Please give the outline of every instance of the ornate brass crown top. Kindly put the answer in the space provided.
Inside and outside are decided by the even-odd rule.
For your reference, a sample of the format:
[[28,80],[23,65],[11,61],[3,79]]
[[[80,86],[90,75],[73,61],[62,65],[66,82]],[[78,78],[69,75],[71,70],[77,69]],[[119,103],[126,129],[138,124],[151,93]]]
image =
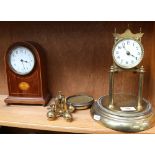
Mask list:
[[143,38],[144,33],[141,33],[141,29],[140,28],[140,32],[135,34],[131,32],[131,30],[129,28],[127,29],[126,30],[124,33],[120,34],[116,33],[116,28],[115,31],[113,34],[114,38],[117,40],[124,38],[132,38],[137,40],[141,40],[142,36]]

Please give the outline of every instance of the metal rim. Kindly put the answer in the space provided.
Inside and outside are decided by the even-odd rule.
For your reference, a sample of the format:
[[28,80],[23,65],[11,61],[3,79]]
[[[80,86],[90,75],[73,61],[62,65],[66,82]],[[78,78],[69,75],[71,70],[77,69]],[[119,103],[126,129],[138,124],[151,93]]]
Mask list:
[[[70,104],[76,108],[76,109],[80,108],[78,109],[84,108],[85,109],[91,106],[94,102],[94,98],[92,96],[84,95],[75,95],[67,97],[66,102],[67,105],[71,105]],[[92,99],[88,102],[79,103],[77,102],[78,103],[73,103],[69,101],[69,99],[77,97],[81,97],[79,96],[84,96],[89,98]]]
[[[22,76],[30,74],[33,70],[35,66],[36,62],[34,53],[31,51],[33,50],[28,47],[23,45],[18,45],[16,46],[11,49],[10,50],[8,54],[8,62],[10,69],[14,72],[19,75],[23,75]],[[10,57],[14,49],[18,48],[19,47],[23,47],[29,50],[33,56],[34,60],[34,66],[33,67],[29,72],[23,73],[16,71],[11,64],[10,59]]]
[[100,97],[96,103],[95,107],[98,113],[99,111],[99,114],[104,115],[106,114],[114,116],[125,117],[132,117],[130,118],[135,117],[141,116],[145,114],[150,113],[151,109],[151,105],[147,100],[143,99],[143,103],[144,101],[146,105],[147,103],[146,109],[144,111],[140,112],[131,112],[129,113],[120,111],[120,112],[113,111],[109,109],[108,109],[102,105],[102,103],[104,99],[105,96],[103,97],[104,96]]
[[[117,66],[118,66],[124,69],[130,69],[135,67],[139,65],[141,62],[144,56],[144,50],[143,46],[141,42],[135,39],[131,38],[124,38],[126,39],[121,39],[116,42],[113,47],[112,51],[112,55],[113,59]],[[133,67],[126,67],[122,65],[118,64],[114,56],[114,51],[117,45],[122,41],[124,40],[133,40],[137,42],[140,46],[142,51],[142,55],[140,60],[138,64]]]

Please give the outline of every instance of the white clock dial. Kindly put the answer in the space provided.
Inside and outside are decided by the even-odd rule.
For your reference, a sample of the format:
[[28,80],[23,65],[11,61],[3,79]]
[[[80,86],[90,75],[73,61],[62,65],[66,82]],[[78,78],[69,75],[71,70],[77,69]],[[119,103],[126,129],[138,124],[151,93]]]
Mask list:
[[9,58],[9,64],[13,71],[20,75],[25,75],[29,73],[33,70],[35,63],[35,59],[33,53],[27,48],[23,46],[18,46],[14,48],[10,51]]
[[144,51],[142,46],[138,41],[131,39],[124,39],[120,41],[119,41],[115,46],[113,49],[113,58],[116,64],[121,67],[124,68],[128,69],[136,67],[141,61],[143,57]]

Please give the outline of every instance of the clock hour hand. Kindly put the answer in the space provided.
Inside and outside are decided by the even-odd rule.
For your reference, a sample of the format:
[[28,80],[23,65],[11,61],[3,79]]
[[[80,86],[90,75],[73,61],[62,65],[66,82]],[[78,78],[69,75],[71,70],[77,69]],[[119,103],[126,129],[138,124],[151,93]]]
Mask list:
[[128,51],[126,51],[126,54],[131,56],[135,58],[137,61],[137,57],[133,55]]
[[22,60],[23,62],[28,63],[28,61]]
[[30,63],[32,61],[23,61],[26,63]]

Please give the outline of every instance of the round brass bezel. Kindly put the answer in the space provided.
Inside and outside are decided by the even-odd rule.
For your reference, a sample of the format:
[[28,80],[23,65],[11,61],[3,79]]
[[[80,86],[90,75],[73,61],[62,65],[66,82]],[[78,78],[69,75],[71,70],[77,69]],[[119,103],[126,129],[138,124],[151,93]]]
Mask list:
[[[130,69],[134,68],[140,64],[144,56],[144,50],[143,46],[141,42],[135,39],[131,38],[122,38],[124,39],[119,39],[114,45],[112,51],[112,56],[115,63],[115,64],[121,68],[126,69]],[[117,62],[114,56],[114,51],[116,47],[120,42],[124,41],[125,40],[133,40],[137,42],[140,46],[141,47],[142,55],[140,60],[139,63],[134,66],[130,67],[127,67],[123,65],[117,63]]]

